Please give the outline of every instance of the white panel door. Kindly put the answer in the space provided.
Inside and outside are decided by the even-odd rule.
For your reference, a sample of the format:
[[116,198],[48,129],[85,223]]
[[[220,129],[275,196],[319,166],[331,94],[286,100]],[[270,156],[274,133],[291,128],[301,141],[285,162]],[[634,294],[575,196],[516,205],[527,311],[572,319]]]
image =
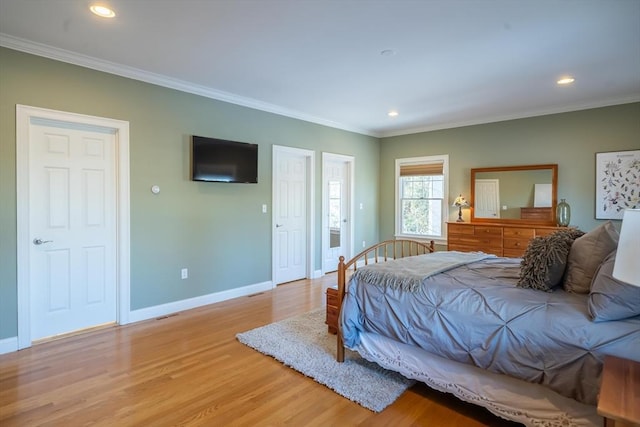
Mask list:
[[307,273],[307,248],[307,160],[306,156],[297,154],[292,152],[274,151],[275,160],[274,183],[274,215],[275,227],[274,231],[275,249],[274,275],[275,285],[305,278]]
[[350,173],[349,169],[351,162],[343,160],[334,159],[327,155],[323,159],[323,273],[336,271],[340,256],[350,257],[351,227],[351,217]]
[[500,218],[499,179],[476,179],[475,183],[474,216],[476,218]]
[[116,235],[115,231],[116,205],[115,134],[110,130],[95,128],[69,128],[72,124],[48,122],[35,122],[30,125],[29,148],[29,225],[31,244],[29,273],[31,294],[31,339],[35,340],[116,321]]

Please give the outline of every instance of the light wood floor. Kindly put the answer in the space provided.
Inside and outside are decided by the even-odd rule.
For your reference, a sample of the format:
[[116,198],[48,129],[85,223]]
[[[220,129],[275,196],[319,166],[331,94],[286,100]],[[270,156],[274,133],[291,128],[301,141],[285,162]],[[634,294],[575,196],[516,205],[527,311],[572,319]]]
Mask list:
[[324,306],[324,289],[335,281],[331,275],[313,281],[305,280],[283,285],[272,291],[219,303],[170,316],[120,327],[111,327],[36,345],[28,349],[0,356],[0,426],[167,426],[171,425],[206,426],[388,426],[516,426],[490,414],[482,409],[429,389],[423,385],[415,385],[381,413],[376,414],[340,396],[323,386],[272,359],[241,344],[235,339],[236,333],[244,331]]

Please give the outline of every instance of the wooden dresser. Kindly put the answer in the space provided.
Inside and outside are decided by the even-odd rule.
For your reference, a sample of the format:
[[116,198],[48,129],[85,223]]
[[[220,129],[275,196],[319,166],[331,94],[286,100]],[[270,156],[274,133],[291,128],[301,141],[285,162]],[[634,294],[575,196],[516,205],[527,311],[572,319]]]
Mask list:
[[448,250],[465,251],[480,251],[506,257],[521,257],[532,238],[550,234],[563,227],[537,225],[521,224],[481,223],[479,222],[469,223],[454,222],[448,224]]

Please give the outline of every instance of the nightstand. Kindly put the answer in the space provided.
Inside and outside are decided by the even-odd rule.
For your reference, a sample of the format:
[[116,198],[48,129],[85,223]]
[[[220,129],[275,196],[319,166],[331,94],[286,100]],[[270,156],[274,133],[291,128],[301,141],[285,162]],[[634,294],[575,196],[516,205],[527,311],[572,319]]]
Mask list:
[[336,334],[338,330],[338,314],[339,310],[338,303],[338,289],[337,285],[327,288],[326,293],[326,320],[325,322],[328,326],[328,333]]
[[634,361],[613,356],[606,356],[603,370],[597,410],[598,414],[605,417],[605,427],[640,427],[640,362]]

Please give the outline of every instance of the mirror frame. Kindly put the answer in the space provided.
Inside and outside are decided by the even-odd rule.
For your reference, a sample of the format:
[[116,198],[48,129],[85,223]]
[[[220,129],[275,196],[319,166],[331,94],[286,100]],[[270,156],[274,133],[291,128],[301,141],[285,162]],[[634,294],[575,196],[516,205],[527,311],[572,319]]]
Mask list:
[[[540,164],[538,165],[529,165],[511,166],[497,167],[473,168],[470,170],[471,188],[470,201],[471,206],[470,221],[473,223],[493,223],[516,224],[528,224],[556,226],[555,214],[557,203],[558,164]],[[552,173],[552,217],[548,220],[522,219],[505,219],[483,218],[475,218],[474,213],[475,187],[476,174],[486,172],[502,172],[517,171],[538,170],[549,169]]]

